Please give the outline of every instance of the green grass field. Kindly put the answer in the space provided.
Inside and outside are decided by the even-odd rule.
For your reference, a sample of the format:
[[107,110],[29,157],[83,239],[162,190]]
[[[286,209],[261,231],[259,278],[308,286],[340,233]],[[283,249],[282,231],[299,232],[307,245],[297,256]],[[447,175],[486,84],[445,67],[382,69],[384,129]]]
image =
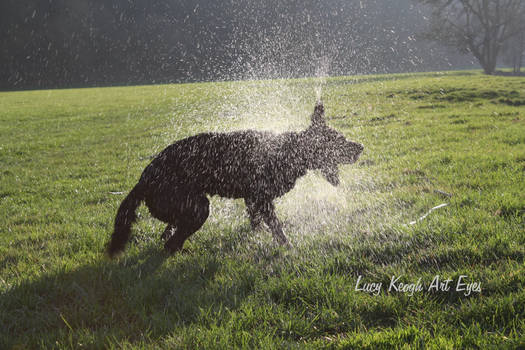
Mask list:
[[[67,348],[331,348],[389,349],[394,348],[525,348],[525,78],[485,76],[476,71],[295,80],[256,81],[0,93],[0,349]],[[111,234],[114,216],[124,193],[131,189],[152,156],[175,140],[200,132],[253,128],[281,131],[306,128],[320,84],[329,124],[366,147],[357,164],[341,167],[341,186],[333,189],[319,174],[311,173],[277,203],[277,210],[293,248],[287,250],[274,243],[269,232],[251,233],[243,202],[213,197],[210,217],[202,229],[186,242],[186,252],[169,257],[164,254],[159,236],[164,227],[142,207],[132,242],[120,258],[111,262],[104,256],[104,246]],[[424,290],[411,293],[388,289],[392,276],[407,284],[421,280]],[[427,291],[435,276],[452,280],[449,291]],[[463,274],[466,282],[481,283],[481,292],[456,291],[456,284]],[[359,275],[362,283],[383,283],[378,295],[355,290]],[[406,225],[441,203],[449,203],[413,225]]]

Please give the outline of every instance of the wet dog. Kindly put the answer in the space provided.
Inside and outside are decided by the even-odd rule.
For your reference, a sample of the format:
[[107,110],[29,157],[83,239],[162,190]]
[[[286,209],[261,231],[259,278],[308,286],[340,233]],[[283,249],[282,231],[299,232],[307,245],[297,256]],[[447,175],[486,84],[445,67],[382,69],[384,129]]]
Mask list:
[[317,103],[311,118],[311,125],[304,131],[278,134],[250,130],[225,133],[203,133],[180,140],[164,149],[144,170],[139,181],[122,202],[116,215],[113,234],[107,248],[108,254],[112,257],[123,250],[130,237],[132,224],[136,219],[135,210],[144,201],[152,216],[168,224],[162,236],[165,241],[165,249],[171,253],[181,250],[186,239],[202,227],[209,214],[209,201],[207,196],[217,195],[232,198],[244,198],[252,227],[256,228],[264,221],[279,244],[289,244],[275,212],[273,201],[291,190],[298,179],[306,174],[308,170],[320,170],[328,182],[335,186],[339,185],[338,165],[355,163],[363,150],[363,145],[348,140],[340,133],[328,126],[325,121],[323,104]]

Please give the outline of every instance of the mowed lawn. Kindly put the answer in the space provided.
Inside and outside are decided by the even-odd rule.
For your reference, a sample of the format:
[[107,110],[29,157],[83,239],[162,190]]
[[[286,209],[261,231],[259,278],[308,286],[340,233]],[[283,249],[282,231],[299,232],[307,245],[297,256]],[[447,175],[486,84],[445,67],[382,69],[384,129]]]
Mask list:
[[[370,349],[411,348],[525,348],[525,78],[483,76],[479,71],[337,78],[233,82],[0,93],[0,349],[78,348],[366,348]],[[277,210],[293,248],[278,247],[268,231],[251,232],[242,201],[212,197],[211,216],[200,231],[187,241],[184,252],[170,257],[163,252],[160,234],[165,227],[141,207],[131,244],[120,258],[111,262],[104,254],[118,205],[137,180],[150,158],[175,140],[200,132],[255,128],[280,131],[306,128],[319,90],[325,105],[329,125],[366,146],[359,163],[340,167],[342,184],[334,189],[315,171],[300,180],[292,191],[277,201]],[[422,285],[422,291],[389,289],[393,277],[400,283]],[[450,279],[449,290],[428,290],[437,275],[440,282]],[[383,283],[377,293],[355,290],[357,286]],[[409,224],[439,204],[446,204],[413,225]],[[481,287],[470,291],[465,288],[471,282]],[[457,289],[459,279],[466,284],[462,291]]]

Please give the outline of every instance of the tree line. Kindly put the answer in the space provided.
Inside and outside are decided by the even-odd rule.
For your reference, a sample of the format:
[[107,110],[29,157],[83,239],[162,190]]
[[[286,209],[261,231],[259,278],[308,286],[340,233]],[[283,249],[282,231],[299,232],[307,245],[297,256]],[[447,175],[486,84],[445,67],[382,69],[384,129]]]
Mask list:
[[[213,80],[310,76],[315,75],[322,62],[329,62],[326,74],[333,75],[400,72],[473,67],[470,57],[444,51],[442,43],[457,48],[456,52],[472,54],[488,74],[493,73],[498,59],[502,57],[519,71],[523,60],[523,6],[520,0],[329,0],[223,0],[1,0],[0,5],[0,30],[3,35],[0,45],[0,90],[13,89],[162,83]],[[426,32],[428,41],[418,40],[417,33]]]

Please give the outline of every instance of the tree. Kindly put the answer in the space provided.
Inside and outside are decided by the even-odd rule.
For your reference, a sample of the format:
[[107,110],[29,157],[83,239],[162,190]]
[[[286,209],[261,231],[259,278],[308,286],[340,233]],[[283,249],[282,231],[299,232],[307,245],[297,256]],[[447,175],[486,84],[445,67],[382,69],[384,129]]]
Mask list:
[[465,53],[471,53],[478,61],[486,74],[494,74],[498,57],[502,50],[505,42],[516,35],[520,31],[525,29],[525,2],[521,0],[418,0],[432,8],[429,30],[423,35],[428,39],[441,42],[454,47]]
[[525,58],[525,30],[522,30],[512,37],[505,43],[503,60],[507,64],[511,66],[515,75],[520,75],[523,62]]

